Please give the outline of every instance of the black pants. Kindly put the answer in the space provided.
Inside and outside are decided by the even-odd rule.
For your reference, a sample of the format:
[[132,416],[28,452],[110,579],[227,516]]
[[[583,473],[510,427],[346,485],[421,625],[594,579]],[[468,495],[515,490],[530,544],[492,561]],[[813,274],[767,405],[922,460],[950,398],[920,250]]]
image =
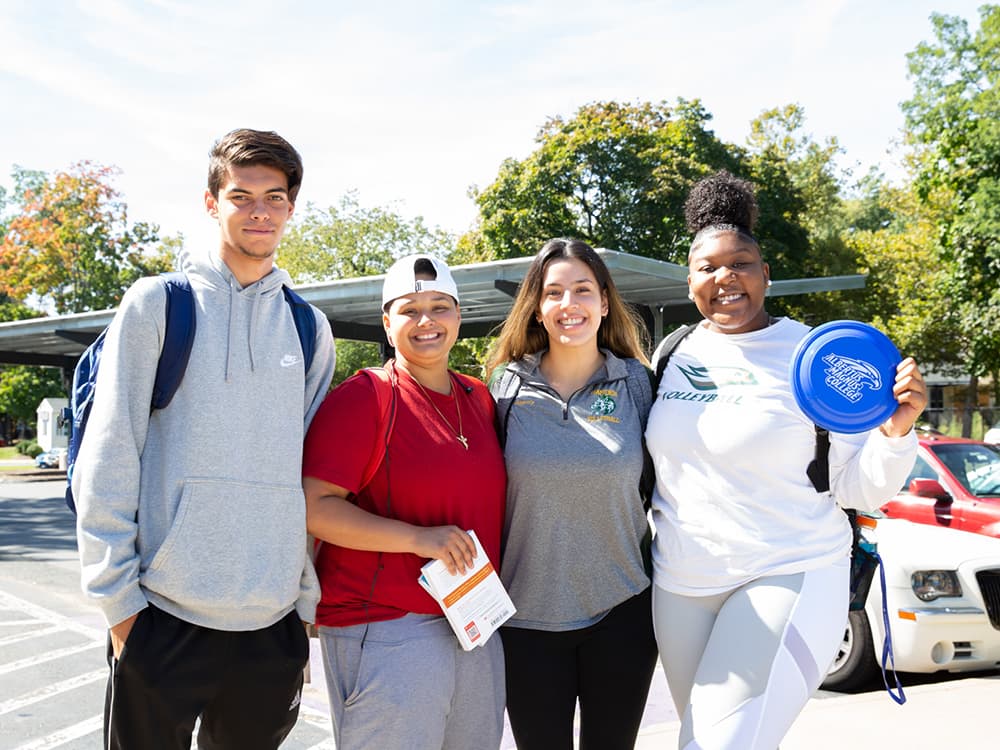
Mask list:
[[509,627],[501,629],[506,665],[507,711],[518,750],[571,750],[573,746],[573,725],[576,702],[580,703],[580,750],[613,750],[634,748],[657,657],[651,614],[651,587],[615,607],[598,623],[580,630],[561,632],[552,632]]
[[118,661],[113,658],[109,636],[107,652],[111,672],[106,693],[104,727],[105,750],[189,750],[196,718],[201,717],[197,744],[203,750],[272,750],[278,747],[297,721],[304,669],[310,655],[307,635],[295,610],[273,625],[262,630],[238,632],[214,630],[197,626],[150,606],[139,614]]

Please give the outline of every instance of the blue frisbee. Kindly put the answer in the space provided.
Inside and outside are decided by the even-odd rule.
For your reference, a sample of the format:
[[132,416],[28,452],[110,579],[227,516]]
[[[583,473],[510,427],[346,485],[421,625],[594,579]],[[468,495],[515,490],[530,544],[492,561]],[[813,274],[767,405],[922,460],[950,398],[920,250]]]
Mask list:
[[804,414],[820,426],[834,432],[857,433],[868,431],[882,424],[893,414],[897,407],[893,392],[896,368],[902,358],[892,341],[880,331],[864,323],[845,320],[826,323],[813,329],[797,346],[790,364],[790,377],[796,402]]

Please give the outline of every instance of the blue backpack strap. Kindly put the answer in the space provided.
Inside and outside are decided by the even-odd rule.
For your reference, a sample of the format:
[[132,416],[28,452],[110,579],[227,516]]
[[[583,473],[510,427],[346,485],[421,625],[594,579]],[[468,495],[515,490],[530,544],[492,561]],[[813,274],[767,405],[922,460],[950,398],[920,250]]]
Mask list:
[[165,286],[166,294],[164,339],[159,358],[151,402],[151,410],[162,409],[169,405],[185,373],[193,344],[196,328],[194,297],[190,283],[183,272],[163,273],[160,277]]
[[315,354],[317,329],[315,313],[309,303],[287,286],[283,286],[283,294],[290,308],[300,342],[304,360],[304,369],[307,374],[311,367]]
[[[151,411],[164,408],[170,403],[184,375],[192,348],[196,326],[194,297],[188,279],[183,272],[173,272],[160,275],[165,291],[165,317],[163,345],[159,354],[150,407]],[[73,472],[88,422],[95,394],[97,373],[108,329],[106,327],[81,356],[74,370],[70,409],[72,420],[67,459],[67,488],[65,494],[67,506],[75,513],[75,500],[72,493]]]
[[67,453],[67,484],[65,494],[65,500],[68,508],[75,514],[76,510],[72,489],[73,472],[93,403],[96,375],[108,329],[105,328],[81,356],[74,370],[72,389],[70,396],[71,427]]

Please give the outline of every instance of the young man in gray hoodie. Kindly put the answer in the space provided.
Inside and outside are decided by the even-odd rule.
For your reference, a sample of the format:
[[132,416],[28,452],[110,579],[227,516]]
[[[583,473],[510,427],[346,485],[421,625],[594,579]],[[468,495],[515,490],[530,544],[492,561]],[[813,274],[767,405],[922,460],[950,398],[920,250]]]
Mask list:
[[301,183],[302,163],[295,149],[275,133],[239,129],[218,140],[211,153],[206,209],[219,226],[219,246],[212,252],[181,259],[195,298],[195,335],[187,370],[169,406],[150,412],[151,396],[165,324],[165,287],[156,277],[139,280],[125,294],[105,341],[89,424],[73,474],[84,592],[97,602],[109,625],[108,660],[111,670],[105,704],[105,749],[189,749],[196,719],[201,719],[197,745],[204,750],[276,749],[295,723],[309,646],[302,622],[312,622],[320,588],[307,554],[304,498],[300,474],[304,432],[328,389],[336,362],[327,318],[316,308],[315,356],[307,373],[293,316],[281,288],[291,280],[272,260]]

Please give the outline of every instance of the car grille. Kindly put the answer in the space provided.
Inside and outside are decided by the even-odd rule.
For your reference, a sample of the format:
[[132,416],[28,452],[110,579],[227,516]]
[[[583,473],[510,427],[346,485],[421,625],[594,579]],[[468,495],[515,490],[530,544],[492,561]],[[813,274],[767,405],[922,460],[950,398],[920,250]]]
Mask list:
[[978,571],[976,575],[989,618],[994,628],[1000,630],[1000,569]]

